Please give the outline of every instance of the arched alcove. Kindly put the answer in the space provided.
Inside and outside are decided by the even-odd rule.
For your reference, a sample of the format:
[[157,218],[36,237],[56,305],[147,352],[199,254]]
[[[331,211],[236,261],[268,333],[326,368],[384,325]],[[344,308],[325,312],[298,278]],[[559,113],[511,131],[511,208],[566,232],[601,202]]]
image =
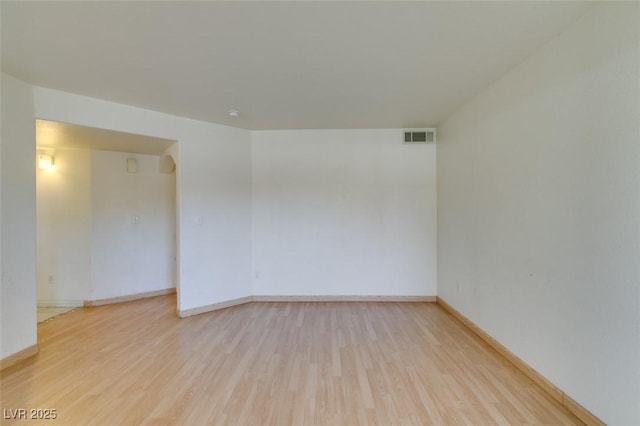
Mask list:
[[160,158],[160,171],[161,173],[170,174],[174,172],[175,172],[176,166],[175,160],[171,154],[163,154]]

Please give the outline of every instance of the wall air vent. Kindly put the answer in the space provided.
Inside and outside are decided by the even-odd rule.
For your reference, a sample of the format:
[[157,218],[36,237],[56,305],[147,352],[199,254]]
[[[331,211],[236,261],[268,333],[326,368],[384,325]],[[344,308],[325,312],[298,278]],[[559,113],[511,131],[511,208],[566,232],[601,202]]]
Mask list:
[[403,141],[408,144],[419,143],[436,143],[436,128],[427,128],[425,129],[406,129],[403,131],[404,137]]

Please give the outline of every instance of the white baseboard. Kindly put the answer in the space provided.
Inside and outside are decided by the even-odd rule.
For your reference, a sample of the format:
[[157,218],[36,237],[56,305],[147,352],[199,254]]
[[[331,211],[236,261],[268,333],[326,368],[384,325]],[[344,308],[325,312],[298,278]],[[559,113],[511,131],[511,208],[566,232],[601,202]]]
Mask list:
[[178,311],[178,316],[182,318],[227,308],[239,305],[255,302],[432,302],[436,302],[436,296],[354,296],[332,295],[310,295],[312,296],[288,295],[277,296],[271,295],[258,295],[256,296],[249,296],[199,307]]
[[441,298],[437,296],[437,303],[445,310],[456,318],[507,360],[511,363],[526,376],[528,377],[551,397],[567,409],[587,425],[600,426],[606,425],[591,412],[579,404],[571,398],[544,376],[538,372],[517,356],[477,325]]
[[132,301],[140,299],[172,294],[176,293],[176,288],[174,287],[172,288],[164,289],[145,292],[102,299],[87,300],[83,301],[83,307],[95,307],[105,305],[125,302]]
[[244,304],[251,303],[253,300],[252,296],[249,296],[240,298],[199,307],[183,310],[178,310],[178,317],[183,318],[214,311],[231,307]]
[[253,295],[253,302],[432,302],[436,302],[436,296],[414,296],[392,295]]
[[44,308],[61,308],[82,307],[85,301],[82,300],[37,300],[37,307]]

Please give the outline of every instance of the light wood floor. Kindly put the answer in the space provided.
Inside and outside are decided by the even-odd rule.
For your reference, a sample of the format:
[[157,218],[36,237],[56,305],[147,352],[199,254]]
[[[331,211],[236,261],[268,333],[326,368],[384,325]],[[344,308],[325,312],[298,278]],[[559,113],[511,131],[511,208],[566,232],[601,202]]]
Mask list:
[[503,424],[581,424],[578,420],[440,307],[432,303],[254,303],[179,320],[175,315],[175,296],[163,296],[145,300],[86,309],[80,309],[38,326],[40,355],[1,372],[0,379],[2,409],[56,409],[58,418],[42,423],[66,425],[167,424],[200,425],[350,425]]

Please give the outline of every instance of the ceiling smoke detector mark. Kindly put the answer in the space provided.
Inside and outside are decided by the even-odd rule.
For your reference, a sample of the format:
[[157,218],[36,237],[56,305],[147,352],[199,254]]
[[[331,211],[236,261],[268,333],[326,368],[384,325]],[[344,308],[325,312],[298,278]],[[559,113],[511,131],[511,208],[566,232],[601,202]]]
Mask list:
[[237,118],[240,116],[240,112],[238,110],[234,109],[229,109],[227,112],[228,116],[231,118]]
[[436,143],[436,128],[426,128],[424,129],[405,129],[403,133],[403,142],[408,144],[423,143]]

